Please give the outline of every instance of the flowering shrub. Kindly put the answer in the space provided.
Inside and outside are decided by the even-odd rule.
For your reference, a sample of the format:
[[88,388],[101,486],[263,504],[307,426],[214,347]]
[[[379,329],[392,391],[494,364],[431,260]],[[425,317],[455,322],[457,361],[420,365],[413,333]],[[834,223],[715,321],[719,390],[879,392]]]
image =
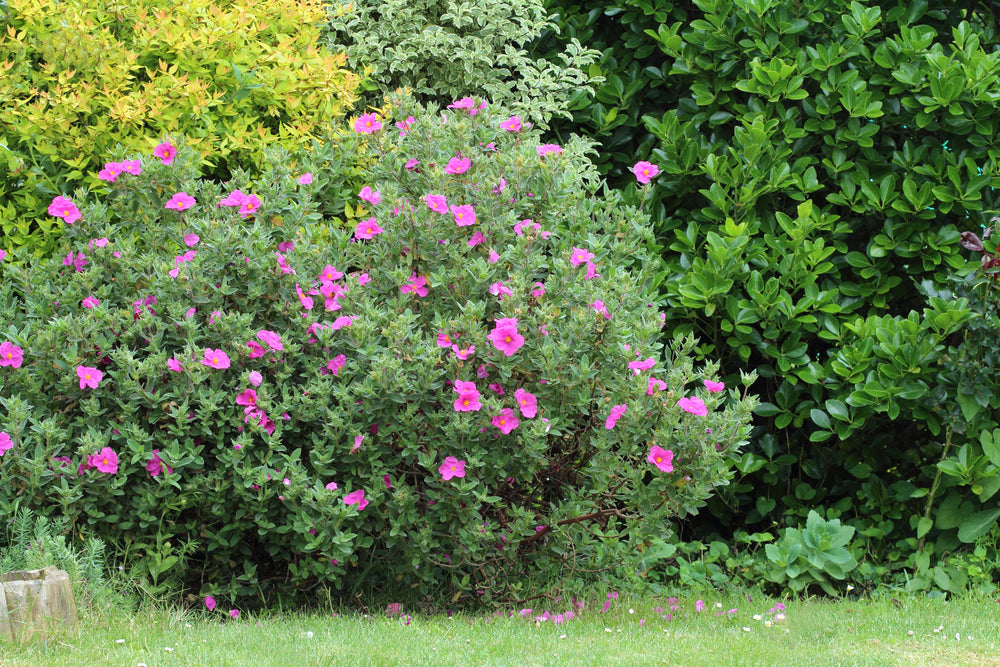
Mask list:
[[[358,206],[366,220],[348,229],[316,213],[322,195],[279,155],[257,180],[236,180],[225,190],[195,177],[197,157],[182,147],[171,163],[143,157],[141,174],[117,178],[107,199],[73,202],[81,217],[66,228],[64,251],[84,255],[84,264],[0,262],[0,350],[0,429],[10,438],[0,466],[9,493],[0,495],[0,513],[23,507],[63,516],[76,530],[101,535],[151,581],[183,583],[229,597],[318,582],[343,592],[402,585],[426,595],[502,600],[614,567],[630,573],[644,543],[668,533],[671,518],[691,514],[730,476],[757,400],[718,382],[716,365],[693,366],[689,338],[664,351],[658,334],[663,320],[642,280],[655,267],[647,221],[635,210],[594,195],[598,182],[582,141],[538,152],[538,135],[501,128],[507,117],[464,99],[439,115],[397,100],[396,119],[366,118],[337,150],[366,155]],[[246,217],[234,208],[252,196],[256,207]]]

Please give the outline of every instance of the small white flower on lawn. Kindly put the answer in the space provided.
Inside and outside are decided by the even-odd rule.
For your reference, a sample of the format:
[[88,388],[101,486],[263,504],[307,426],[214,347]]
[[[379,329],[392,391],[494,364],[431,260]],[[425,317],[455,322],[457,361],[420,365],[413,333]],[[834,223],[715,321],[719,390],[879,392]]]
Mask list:
[[605,632],[610,633],[613,631],[609,628],[604,628]]
[[912,636],[914,635],[914,631],[913,630],[909,630],[907,634],[909,635],[907,636]]
[[124,644],[126,640],[124,639],[117,639],[116,638],[115,643],[120,644]]
[[762,619],[762,617],[760,614],[756,614],[752,616],[753,620],[757,620],[758,621]]
[[772,625],[772,621],[768,619],[769,620],[765,620],[764,623],[765,627],[771,627]]
[[171,647],[164,647],[164,650],[168,652],[172,652],[174,649]]
[[560,636],[560,639],[564,639],[568,636],[564,634]]
[[745,626],[741,629],[745,632],[749,632],[750,630],[750,628]]
[[630,608],[629,611],[630,614],[634,614],[634,609],[632,608]]
[[305,633],[305,637],[308,639],[309,639],[313,638],[314,634],[312,631],[308,631]]

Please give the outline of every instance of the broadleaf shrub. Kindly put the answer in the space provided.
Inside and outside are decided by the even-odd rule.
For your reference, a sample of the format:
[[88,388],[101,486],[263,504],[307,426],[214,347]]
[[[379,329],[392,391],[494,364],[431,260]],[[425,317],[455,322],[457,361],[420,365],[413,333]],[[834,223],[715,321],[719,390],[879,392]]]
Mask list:
[[262,2],[169,1],[96,4],[81,1],[11,0],[0,18],[0,60],[5,75],[0,79],[0,162],[7,166],[0,180],[0,248],[27,247],[35,254],[52,252],[61,229],[44,212],[54,195],[70,195],[78,186],[104,191],[107,184],[98,177],[100,167],[117,146],[122,153],[147,153],[165,136],[185,140],[199,151],[207,174],[225,181],[236,168],[255,170],[262,164],[264,147],[279,145],[290,149],[324,137],[331,123],[341,118],[357,98],[358,78],[345,69],[345,55],[328,52],[320,43],[320,23],[325,15],[322,4],[313,0],[266,0]]
[[541,146],[537,133],[500,129],[511,124],[470,98],[439,114],[400,99],[394,105],[398,128],[372,113],[356,118],[353,131],[334,147],[345,164],[366,164],[358,203],[363,212],[353,230],[317,212],[325,193],[303,173],[311,158],[276,154],[258,179],[239,174],[227,189],[197,177],[198,156],[183,148],[171,165],[143,158],[141,173],[121,176],[109,196],[79,203],[80,219],[67,227],[62,257],[28,264],[1,262],[0,312],[8,326],[0,335],[2,402],[0,428],[10,439],[0,467],[10,493],[0,494],[0,511],[31,510],[60,516],[75,530],[104,538],[151,586],[188,586],[217,596],[269,595],[281,586],[325,585],[343,595],[404,589],[435,600],[493,601],[515,599],[548,587],[577,586],[609,571],[628,577],[643,546],[669,533],[671,519],[691,515],[729,478],[757,401],[744,388],[718,385],[716,364],[693,365],[690,337],[663,348],[659,335],[663,319],[645,276],[657,267],[647,218],[599,187],[586,142]]
[[[811,508],[856,527],[854,548],[863,555],[856,576],[903,584],[973,538],[996,511],[991,470],[981,449],[980,432],[995,428],[989,387],[973,380],[996,367],[963,330],[993,331],[993,323],[975,316],[985,311],[963,283],[974,269],[961,246],[960,230],[982,230],[998,207],[997,92],[1000,81],[997,25],[987,5],[944,7],[923,2],[815,0],[795,4],[770,2],[623,0],[602,8],[578,2],[550,2],[562,26],[622,65],[597,94],[611,120],[591,109],[578,111],[563,132],[581,130],[617,153],[635,157],[601,169],[621,174],[634,158],[648,159],[661,169],[647,200],[668,267],[661,285],[669,306],[665,335],[693,333],[701,342],[700,352],[729,368],[752,367],[760,373],[761,427],[739,464],[740,479],[712,501],[693,526],[697,538],[804,525]],[[935,493],[947,482],[950,507],[977,518],[958,536],[962,522],[937,521]],[[625,188],[626,201],[639,199],[631,184]]]
[[325,36],[332,50],[346,52],[350,66],[366,74],[367,104],[380,107],[382,96],[405,86],[421,101],[443,104],[472,93],[502,105],[543,129],[553,117],[570,117],[570,111],[588,105],[595,85],[603,80],[592,71],[598,53],[570,37],[545,58],[531,57],[525,48],[544,31],[555,27],[540,0],[519,0],[509,3],[483,3],[449,0],[389,0],[381,2],[363,0],[328,5],[329,22]]

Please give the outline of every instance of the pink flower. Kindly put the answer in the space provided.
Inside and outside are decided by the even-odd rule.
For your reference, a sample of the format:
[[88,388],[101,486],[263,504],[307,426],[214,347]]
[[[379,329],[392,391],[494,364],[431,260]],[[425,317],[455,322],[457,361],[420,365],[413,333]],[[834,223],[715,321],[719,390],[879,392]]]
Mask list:
[[264,356],[265,352],[262,346],[254,341],[247,341],[246,345],[250,348],[249,358],[251,359],[258,358]]
[[204,353],[204,357],[201,363],[207,366],[218,369],[226,369],[230,367],[230,360],[226,354],[222,349],[215,349],[207,348]]
[[445,168],[445,173],[457,175],[467,172],[471,166],[471,159],[466,158],[453,157],[449,161]]
[[626,404],[619,404],[612,407],[609,415],[606,420],[605,427],[609,430],[615,426],[617,422],[624,414],[626,410]]
[[577,266],[583,263],[588,262],[593,259],[595,255],[587,249],[583,248],[574,247],[570,258],[570,262],[573,266]]
[[256,391],[249,388],[238,394],[235,401],[237,405],[250,406],[256,406],[257,396]]
[[82,306],[86,308],[91,309],[99,305],[99,301],[95,296],[90,296],[82,299]]
[[448,109],[468,109],[471,116],[477,115],[478,111],[486,108],[486,103],[484,100],[478,107],[472,97],[466,97],[459,100],[457,100],[447,106]]
[[502,318],[496,321],[494,330],[490,332],[488,337],[497,349],[504,353],[508,357],[512,355],[524,345],[524,338],[517,332],[517,318]]
[[378,120],[378,116],[374,113],[368,113],[360,116],[354,123],[354,130],[359,133],[366,134],[371,134],[381,129],[383,124]]
[[364,489],[359,489],[344,496],[343,500],[346,505],[357,504],[359,511],[364,510],[370,502],[364,498]]
[[98,179],[110,182],[115,182],[117,177],[123,170],[123,166],[121,163],[113,162],[107,162],[102,170],[98,174]]
[[300,176],[297,180],[297,184],[302,185],[310,185],[313,181],[313,176],[310,172],[306,172]]
[[256,333],[258,338],[272,349],[278,351],[283,351],[283,345],[280,338],[280,335],[272,331],[266,330],[261,330]]
[[705,604],[703,600],[699,599],[698,601],[697,599],[695,606],[696,612],[700,612],[704,611],[705,607]]
[[304,294],[299,285],[299,283],[295,283],[295,289],[301,304],[305,310],[312,310],[314,303],[312,299]]
[[241,207],[248,198],[246,194],[242,193],[239,189],[235,189],[226,197],[219,201],[219,206],[236,207]]
[[404,165],[407,170],[411,171],[415,170],[418,165],[420,164],[418,160],[414,158],[409,159]]
[[545,294],[545,287],[543,283],[539,282],[535,282],[533,286],[537,288],[532,290],[532,297],[539,298]]
[[359,198],[373,205],[377,205],[381,203],[382,200],[380,191],[373,191],[370,186],[364,186],[359,194]]
[[474,382],[468,382],[457,380],[454,383],[454,390],[460,394],[454,403],[454,411],[477,411],[481,409],[480,396]]
[[704,380],[704,385],[708,392],[720,392],[724,390],[725,386],[723,382],[716,382],[708,380]]
[[445,195],[426,194],[423,199],[430,209],[441,214],[446,214],[448,211],[448,207]]
[[139,175],[142,173],[141,160],[126,160],[121,163],[122,170],[124,173],[128,173],[132,175]]
[[172,474],[173,468],[163,462],[158,455],[159,449],[154,449],[152,452],[152,458],[146,463],[145,468],[153,478],[157,476],[166,468],[166,474]]
[[426,287],[427,281],[424,276],[418,276],[414,273],[411,273],[410,282],[400,287],[400,292],[402,293],[415,292],[418,297],[426,297],[429,292],[428,288]]
[[652,356],[643,361],[633,361],[628,363],[628,368],[632,370],[634,375],[639,375],[641,371],[650,369],[656,364],[655,360]]
[[108,474],[115,474],[118,469],[118,456],[111,447],[104,447],[101,451],[94,454],[88,460],[89,464],[100,472]]
[[78,376],[81,389],[88,388],[97,388],[104,374],[98,369],[81,365],[77,367],[76,371]]
[[204,602],[207,609],[211,612],[215,609],[217,604],[215,599],[211,596],[206,596]]
[[466,461],[460,460],[453,456],[447,456],[438,470],[445,482],[453,478],[464,478]]
[[295,271],[291,268],[286,259],[281,252],[275,252],[277,259],[278,265],[282,275],[288,274],[290,273],[294,275]]
[[647,458],[648,462],[654,465],[660,470],[668,473],[673,471],[672,460],[674,455],[672,451],[664,449],[657,445],[652,445]]
[[161,159],[162,164],[166,165],[170,165],[177,154],[177,151],[175,147],[169,143],[165,142],[155,147],[153,153],[154,157],[157,157]]
[[262,382],[262,375],[257,371],[250,371],[248,378],[249,382],[255,387],[259,387]]
[[682,410],[698,416],[706,416],[708,412],[707,407],[701,399],[697,397],[684,397],[678,400],[677,404]]
[[544,157],[551,154],[560,154],[563,149],[559,146],[555,144],[544,144],[537,147],[536,150],[540,157]]
[[338,376],[339,370],[346,364],[346,357],[344,354],[340,354],[328,361],[327,365],[321,371],[321,375],[332,373],[334,376]]
[[378,224],[374,217],[372,217],[365,221],[360,221],[357,225],[354,233],[356,238],[361,239],[370,239],[384,231]]
[[370,277],[368,273],[363,273],[357,276],[357,281],[358,279],[358,284],[362,286],[370,282]]
[[591,304],[594,309],[597,313],[602,314],[605,318],[609,320],[611,319],[611,315],[602,300],[597,300]]
[[443,348],[448,348],[452,346],[452,341],[450,337],[447,333],[443,332],[439,332],[436,341],[437,346]]
[[354,439],[353,448],[352,446],[351,453],[355,452],[360,448],[363,441],[364,435],[357,435]]
[[521,117],[515,115],[500,124],[500,128],[509,132],[518,133],[524,128],[530,127],[530,124],[526,123],[522,123]]
[[488,260],[491,263],[495,263],[499,261],[500,257],[498,253],[491,248]]
[[183,240],[185,244],[189,247],[193,247],[200,241],[200,237],[196,233],[191,233],[184,236]]
[[246,218],[255,213],[262,203],[256,195],[250,195],[247,196],[241,205],[239,211],[241,218]]
[[519,421],[511,408],[504,408],[499,415],[495,415],[490,422],[504,434],[508,434],[519,425]]
[[474,247],[479,244],[485,241],[485,237],[481,231],[476,231],[473,235],[467,242],[468,247]]
[[343,277],[343,273],[336,270],[335,268],[328,264],[318,276],[319,280],[324,281],[332,281],[337,280]]
[[13,445],[12,439],[8,433],[4,432],[0,432],[0,457],[2,457],[8,450],[12,449]]
[[452,345],[451,347],[457,358],[461,360],[465,360],[469,358],[475,351],[475,346],[473,345],[465,349],[461,349],[456,345]]
[[413,116],[409,116],[406,120],[395,122],[396,126],[400,131],[398,136],[403,137],[407,135],[415,121],[415,119]]
[[232,609],[229,611],[229,615],[233,620],[238,620],[240,616],[240,611],[237,609]]
[[325,485],[325,489],[331,491],[335,491],[338,487],[338,486],[336,482],[330,482]]
[[501,177],[498,185],[494,186],[492,190],[492,194],[498,194],[502,192],[506,189],[507,183],[505,178]]
[[648,380],[647,395],[652,395],[657,388],[660,392],[666,390],[667,385],[664,381],[651,376]]
[[182,211],[192,207],[196,202],[196,200],[185,192],[180,192],[175,194],[174,194],[164,207],[167,209],[173,209],[178,211]]
[[596,270],[596,266],[593,262],[587,261],[587,271],[585,277],[588,280],[601,277],[600,275]]
[[181,363],[178,359],[171,357],[173,358],[168,359],[167,364],[169,370],[175,372],[182,372],[183,368]]
[[462,205],[460,206],[451,206],[450,209],[453,214],[457,226],[461,227],[474,225],[477,221],[477,218],[473,208],[471,205]]
[[490,285],[488,290],[490,294],[498,296],[500,301],[502,301],[504,296],[512,296],[514,292],[504,285],[503,281],[499,281]]
[[83,267],[88,264],[85,254],[81,252],[79,252],[74,259],[74,254],[71,250],[63,260],[62,264],[66,266],[74,265],[76,272],[82,272]]
[[521,414],[526,418],[534,418],[537,413],[537,400],[535,396],[521,387],[514,392],[514,396],[517,402]]
[[648,184],[659,172],[658,166],[646,161],[639,161],[633,166],[632,170],[637,179],[640,184]]
[[73,224],[82,217],[80,212],[76,205],[68,198],[64,196],[56,196],[48,208],[49,215],[63,219],[66,224]]

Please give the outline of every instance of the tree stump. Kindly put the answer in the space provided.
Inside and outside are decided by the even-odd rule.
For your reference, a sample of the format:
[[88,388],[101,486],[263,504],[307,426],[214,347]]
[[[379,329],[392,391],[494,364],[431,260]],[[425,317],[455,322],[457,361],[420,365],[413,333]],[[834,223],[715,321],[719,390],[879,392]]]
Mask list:
[[79,631],[79,622],[71,584],[67,572],[51,566],[41,570],[21,571],[0,574],[0,639],[19,642],[35,636],[46,638],[63,631],[74,633]]

